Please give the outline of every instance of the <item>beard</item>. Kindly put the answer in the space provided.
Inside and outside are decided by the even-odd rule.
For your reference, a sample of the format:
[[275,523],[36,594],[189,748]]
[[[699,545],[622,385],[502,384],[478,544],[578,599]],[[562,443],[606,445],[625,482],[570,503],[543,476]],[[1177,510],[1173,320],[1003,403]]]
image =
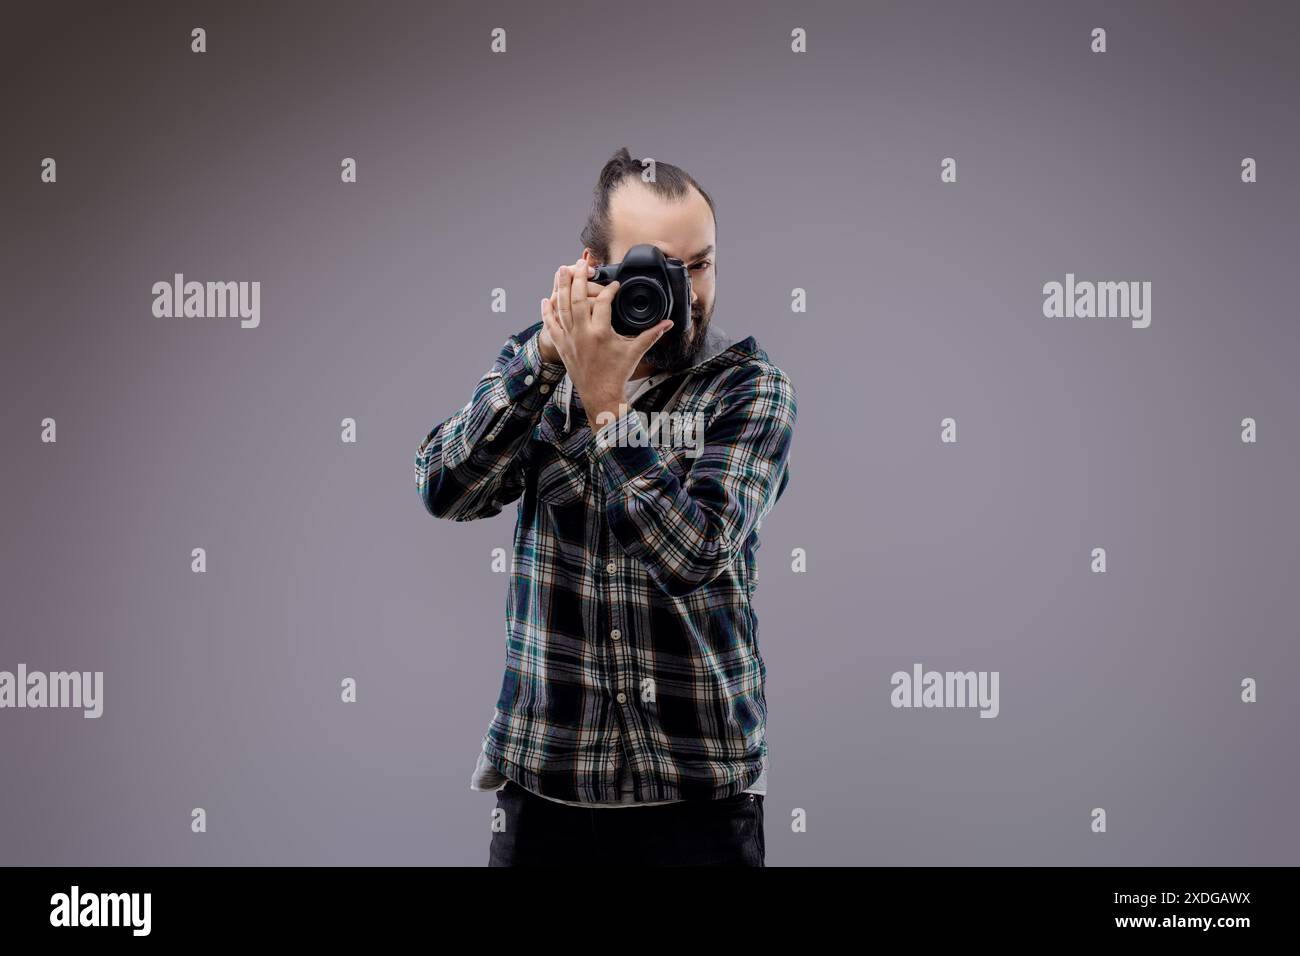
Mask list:
[[644,359],[655,372],[676,371],[690,367],[695,362],[703,347],[707,328],[712,317],[715,303],[710,303],[707,313],[700,307],[692,307],[690,321],[687,328],[679,328],[676,324],[655,343],[644,355]]

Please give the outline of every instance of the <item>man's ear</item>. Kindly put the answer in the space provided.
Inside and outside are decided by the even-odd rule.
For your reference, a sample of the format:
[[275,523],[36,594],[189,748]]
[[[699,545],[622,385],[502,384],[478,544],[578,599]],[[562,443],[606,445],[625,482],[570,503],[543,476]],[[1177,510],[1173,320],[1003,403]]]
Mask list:
[[583,251],[583,257],[589,266],[598,267],[602,264],[594,252],[589,247],[585,247]]

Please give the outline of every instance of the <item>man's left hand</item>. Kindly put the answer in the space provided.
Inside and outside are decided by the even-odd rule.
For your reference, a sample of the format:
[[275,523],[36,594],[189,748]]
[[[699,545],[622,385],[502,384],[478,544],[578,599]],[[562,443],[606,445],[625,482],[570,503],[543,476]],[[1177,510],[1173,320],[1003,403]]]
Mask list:
[[[590,268],[581,257],[577,262],[557,269],[553,309],[551,299],[542,300],[543,322],[582,401],[593,431],[620,415],[625,408],[625,386],[644,355],[674,324],[669,318],[633,337],[622,336],[612,329],[612,301],[620,284],[616,281],[603,287],[587,281]],[[599,294],[592,296],[589,291],[599,289]]]

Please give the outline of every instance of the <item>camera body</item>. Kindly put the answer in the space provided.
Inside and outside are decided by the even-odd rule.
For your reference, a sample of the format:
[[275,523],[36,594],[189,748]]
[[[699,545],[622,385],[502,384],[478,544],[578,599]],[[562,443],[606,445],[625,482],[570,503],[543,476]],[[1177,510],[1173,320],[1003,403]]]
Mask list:
[[691,317],[691,283],[688,269],[680,259],[665,256],[659,248],[651,244],[641,244],[632,247],[620,263],[599,266],[589,281],[605,285],[616,280],[620,283],[612,304],[611,325],[616,334],[634,337],[668,317],[674,322],[673,331],[684,330]]

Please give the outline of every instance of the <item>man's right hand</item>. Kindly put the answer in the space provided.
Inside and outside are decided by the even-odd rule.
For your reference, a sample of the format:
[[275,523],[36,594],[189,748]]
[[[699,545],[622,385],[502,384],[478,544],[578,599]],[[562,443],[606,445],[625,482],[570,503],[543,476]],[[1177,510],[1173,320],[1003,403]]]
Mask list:
[[[551,339],[547,327],[543,326],[539,333],[539,348],[543,361],[562,364],[562,360]],[[558,295],[560,280],[560,272],[558,268],[554,277],[553,290],[549,298],[552,314],[558,314]],[[589,300],[593,300],[605,286],[589,282],[587,286]],[[539,303],[543,308],[542,314],[544,315],[544,305],[548,301],[544,299]],[[594,269],[588,265],[588,275],[594,273]]]

